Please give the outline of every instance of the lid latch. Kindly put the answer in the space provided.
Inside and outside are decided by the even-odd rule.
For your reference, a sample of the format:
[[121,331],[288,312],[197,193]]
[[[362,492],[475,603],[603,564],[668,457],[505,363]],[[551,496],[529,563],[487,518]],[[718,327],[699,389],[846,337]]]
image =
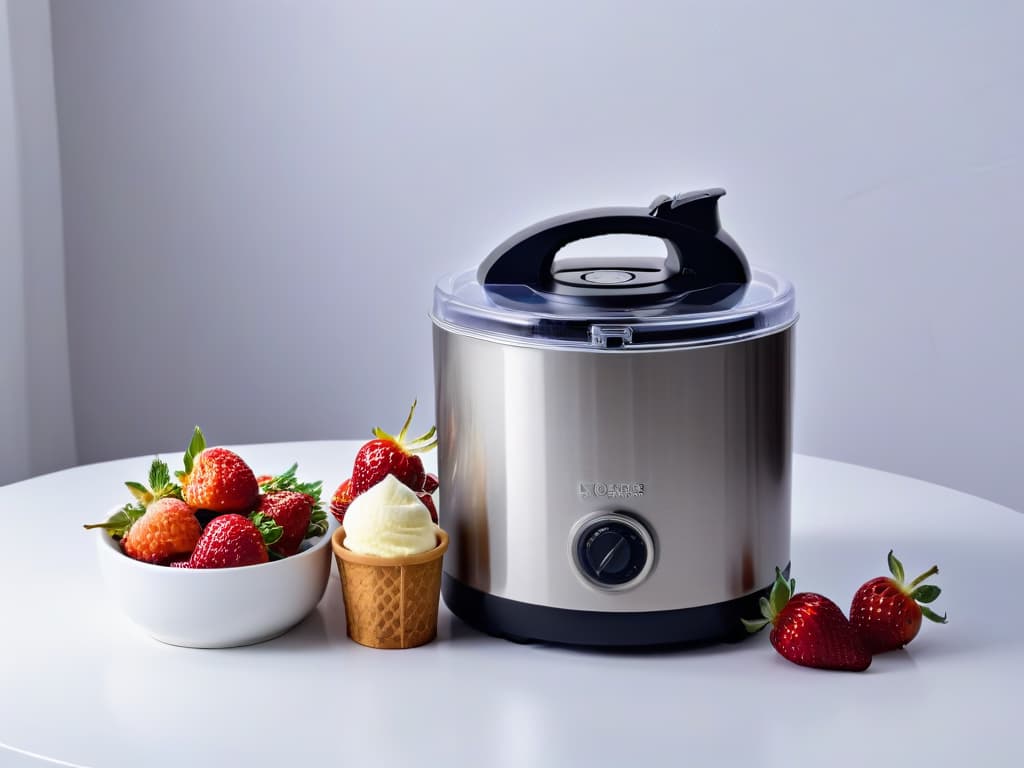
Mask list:
[[633,332],[632,326],[624,325],[613,326],[607,325],[592,325],[589,332],[591,345],[597,347],[608,349],[612,349],[624,347],[632,342]]

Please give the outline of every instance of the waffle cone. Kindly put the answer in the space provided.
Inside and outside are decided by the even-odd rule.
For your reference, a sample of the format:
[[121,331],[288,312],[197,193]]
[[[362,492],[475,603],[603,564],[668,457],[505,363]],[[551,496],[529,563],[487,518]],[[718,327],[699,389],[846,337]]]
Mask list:
[[355,642],[368,647],[393,649],[414,647],[428,643],[436,636],[443,556],[448,546],[448,536],[442,529],[437,529],[437,547],[426,552],[408,556],[389,558],[358,554],[344,547],[345,534],[344,527],[339,527],[332,536],[332,545],[339,571],[345,605],[347,633]]

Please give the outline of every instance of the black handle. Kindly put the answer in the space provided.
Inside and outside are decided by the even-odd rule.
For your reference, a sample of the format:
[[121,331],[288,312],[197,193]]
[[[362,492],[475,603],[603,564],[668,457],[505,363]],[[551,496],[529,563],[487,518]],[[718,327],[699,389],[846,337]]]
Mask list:
[[[693,290],[723,283],[748,283],[751,272],[742,250],[720,226],[716,201],[726,193],[722,188],[669,196],[660,196],[647,208],[622,207],[590,209],[562,215],[540,222],[517,233],[498,246],[481,265],[478,271],[478,281],[484,285],[526,285],[545,292],[563,293],[550,272],[557,251],[573,241],[601,235],[616,234],[648,235],[664,239],[669,245],[668,276],[657,286],[657,293],[673,293]],[[603,286],[571,290],[576,296],[592,291],[596,296],[612,292],[631,293],[626,285],[621,289]],[[642,292],[650,296],[650,288]]]

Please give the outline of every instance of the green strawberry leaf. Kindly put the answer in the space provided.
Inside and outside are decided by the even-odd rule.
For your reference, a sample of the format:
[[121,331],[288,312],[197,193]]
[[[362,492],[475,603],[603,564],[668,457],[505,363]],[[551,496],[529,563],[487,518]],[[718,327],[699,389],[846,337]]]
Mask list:
[[170,484],[170,474],[167,464],[158,457],[155,457],[152,462],[149,473],[149,484],[151,489],[155,492],[161,491]]
[[780,569],[776,566],[776,578],[771,590],[769,598],[770,608],[770,613],[766,615],[773,618],[781,612],[792,596],[790,583],[784,577]]
[[902,563],[894,555],[891,549],[888,554],[888,566],[893,576],[899,584],[903,584],[905,579],[904,569]]
[[773,622],[795,592],[795,579],[787,581],[780,569],[776,566],[776,576],[768,597],[761,596],[758,601],[762,617],[754,620],[741,619],[744,626],[749,633],[754,633],[761,630],[766,625]]
[[926,606],[920,606],[920,610],[925,617],[934,622],[943,624],[948,623],[946,615],[944,614],[940,616]]
[[116,512],[106,521],[102,523],[84,525],[85,530],[99,528],[107,531],[113,536],[124,536],[133,524],[145,514],[145,508],[139,504],[128,504]]
[[189,444],[184,455],[183,460],[185,471],[185,476],[192,472],[194,458],[205,449],[206,445],[204,436],[200,428],[196,426]]
[[268,548],[277,542],[283,534],[283,528],[279,525],[271,518],[262,513],[257,512],[252,514],[249,518],[257,528],[261,534],[265,544]]
[[181,487],[170,480],[170,473],[166,463],[156,456],[151,463],[148,477],[149,487],[137,482],[129,481],[124,483],[136,500],[144,506],[148,506],[154,501],[165,498],[174,498],[181,499]]
[[127,481],[124,483],[131,493],[136,499],[144,504],[152,500],[153,496],[145,486],[137,482]]
[[296,474],[298,467],[298,463],[293,463],[289,468],[280,474],[260,484],[261,490],[265,493],[270,493],[278,491],[291,491],[305,494],[313,499],[313,505],[310,523],[305,538],[310,538],[327,532],[326,514],[323,508],[321,498],[323,481],[307,482],[302,482],[297,479]]
[[741,619],[742,622],[748,633],[753,634],[761,630],[770,623],[768,619],[749,620],[745,619]]
[[291,486],[296,482],[296,472],[298,467],[298,463],[293,463],[288,469],[276,476],[260,484],[260,488],[266,493],[283,490],[292,490]]
[[313,498],[315,503],[319,503],[322,492],[322,481],[310,482],[300,482],[295,475],[299,464],[296,463],[280,474],[264,482],[260,486],[264,493],[279,491],[292,491],[302,493]]
[[407,446],[406,449],[408,453],[416,454],[427,453],[429,452],[438,446],[438,440],[436,439],[429,442],[421,444],[417,444],[414,446]]
[[416,438],[408,443],[409,446],[412,446],[430,441],[436,433],[436,425],[430,428],[426,433]]
[[311,538],[320,536],[326,534],[328,529],[328,523],[326,513],[318,503],[314,508],[311,515],[310,523],[304,538]]
[[264,542],[269,548],[279,540],[283,534],[283,528],[276,524],[272,527],[262,527],[261,532],[264,538]]
[[930,603],[937,599],[941,593],[941,589],[937,586],[933,585],[922,585],[914,589],[910,597],[919,603]]

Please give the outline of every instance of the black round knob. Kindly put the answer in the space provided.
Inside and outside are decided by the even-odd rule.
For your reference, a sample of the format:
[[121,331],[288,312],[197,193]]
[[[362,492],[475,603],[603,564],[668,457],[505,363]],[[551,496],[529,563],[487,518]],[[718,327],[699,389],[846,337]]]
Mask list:
[[610,586],[624,585],[637,578],[644,569],[649,555],[647,545],[637,528],[624,522],[599,520],[583,530],[577,540],[577,559],[583,573],[592,581],[598,584]]

